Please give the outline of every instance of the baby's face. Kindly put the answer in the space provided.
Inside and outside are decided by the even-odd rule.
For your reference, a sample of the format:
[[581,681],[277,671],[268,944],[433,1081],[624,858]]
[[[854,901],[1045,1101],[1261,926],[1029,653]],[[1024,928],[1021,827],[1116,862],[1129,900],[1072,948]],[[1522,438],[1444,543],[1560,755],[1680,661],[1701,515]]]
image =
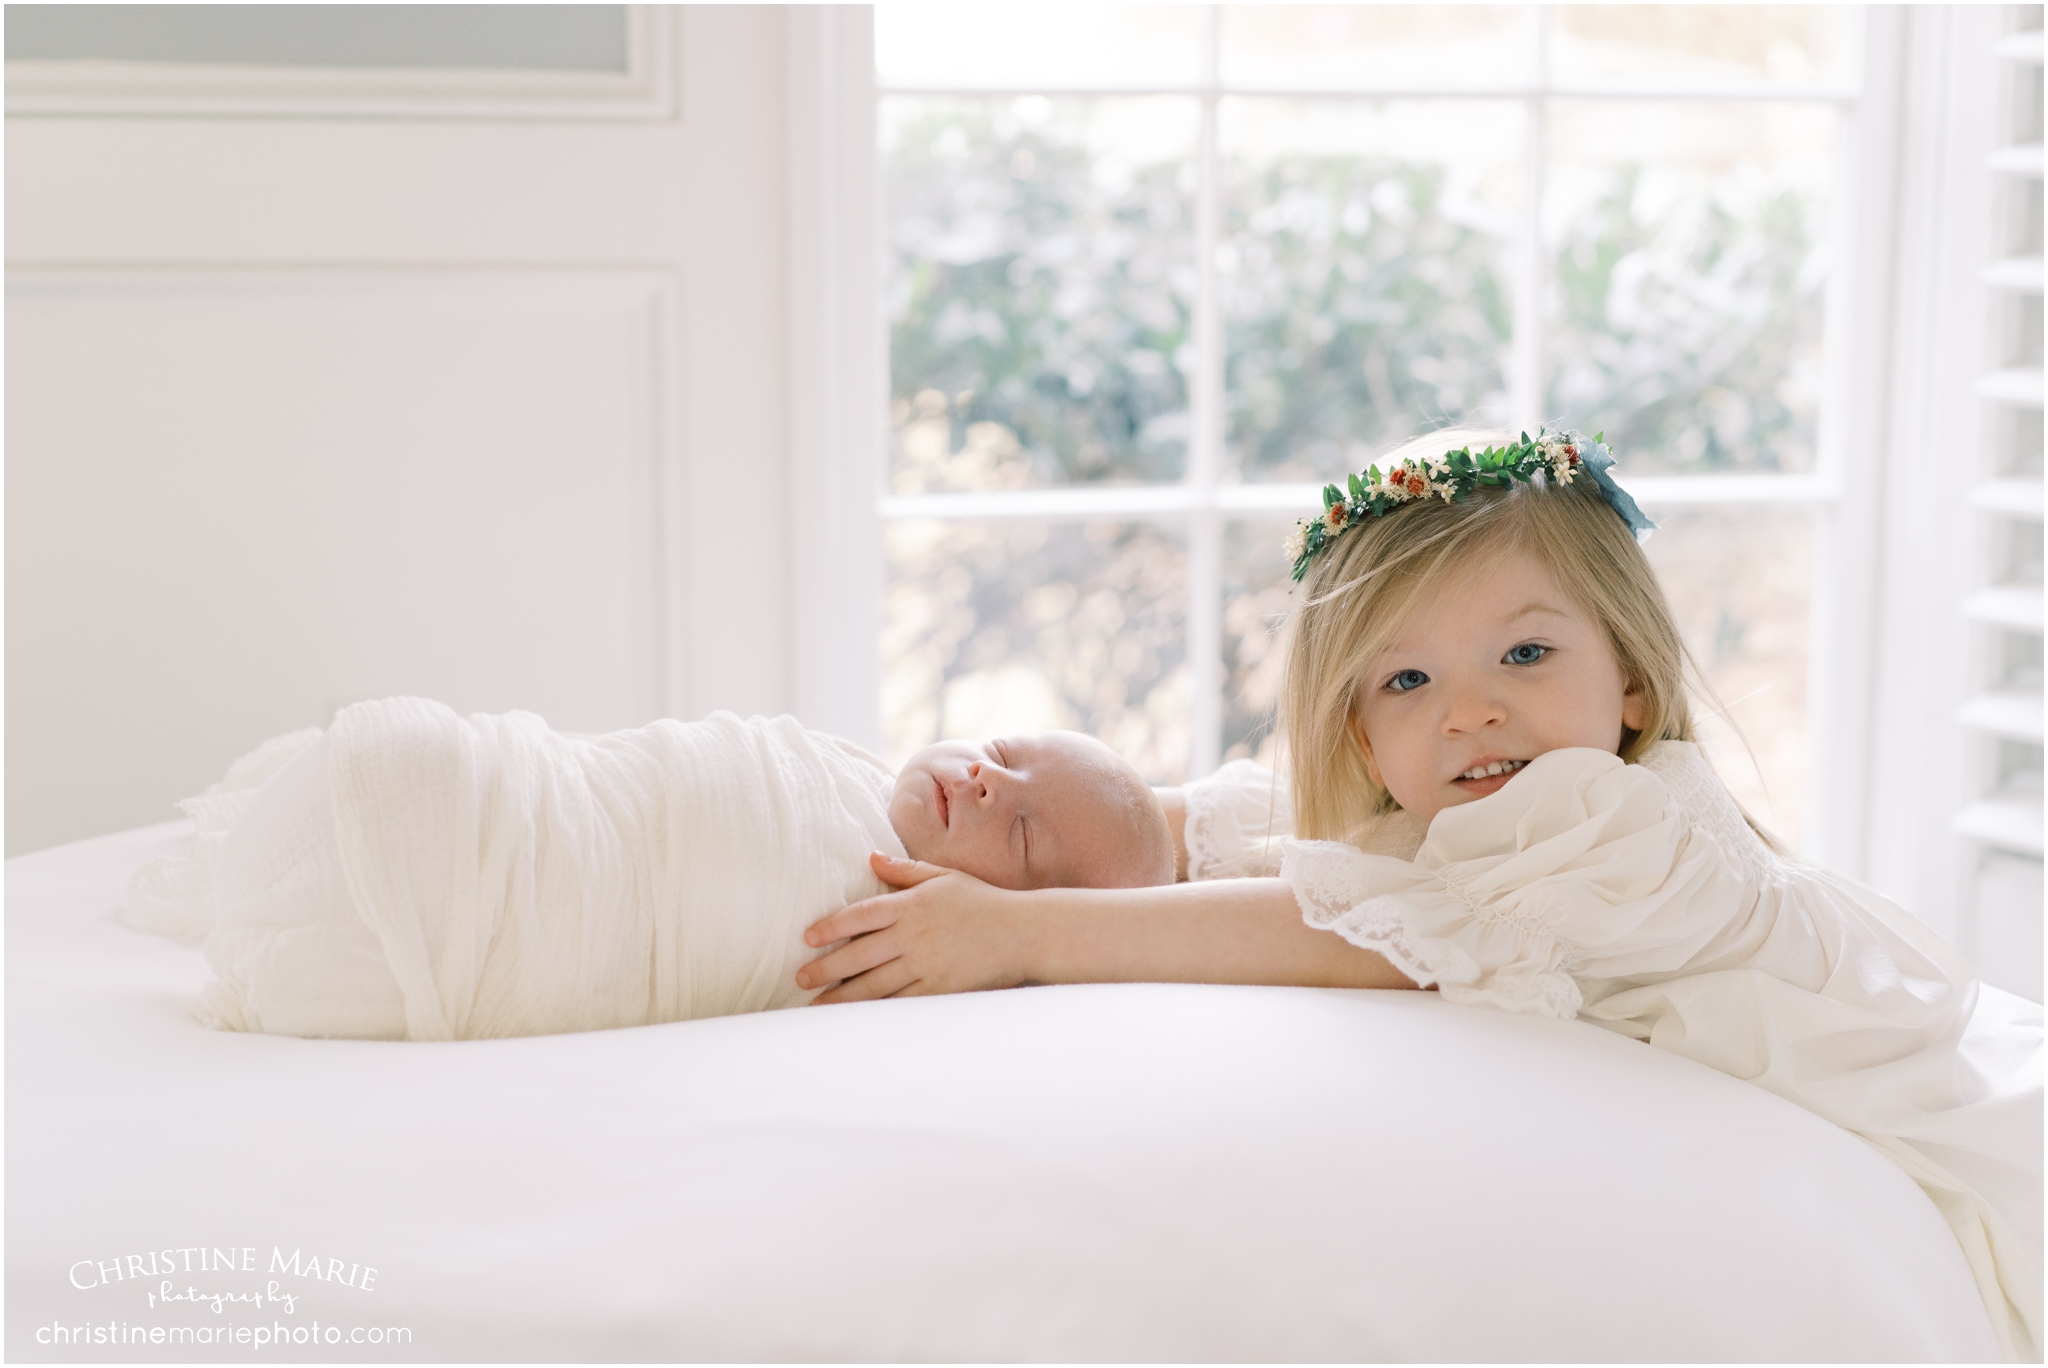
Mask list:
[[[941,742],[915,754],[899,773],[888,814],[910,857],[965,872],[1006,889],[1139,886],[1172,881],[1171,847],[1160,805],[1133,770],[1102,743],[1071,731],[986,740]],[[1163,879],[1159,875],[1161,841],[1165,850]]]
[[1581,746],[1617,753],[1624,728],[1641,729],[1644,709],[1641,697],[1629,691],[1602,628],[1563,591],[1541,559],[1514,551],[1439,586],[1416,607],[1402,631],[1362,678],[1353,720],[1371,773],[1403,807],[1429,822],[1442,809],[1495,793],[1527,762],[1551,750]]

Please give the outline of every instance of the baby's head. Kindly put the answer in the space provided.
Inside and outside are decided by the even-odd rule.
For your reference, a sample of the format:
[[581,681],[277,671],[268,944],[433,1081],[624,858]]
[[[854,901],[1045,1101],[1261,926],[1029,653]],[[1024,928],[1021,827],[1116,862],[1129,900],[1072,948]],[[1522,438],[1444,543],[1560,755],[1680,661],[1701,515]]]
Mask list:
[[[1549,750],[1586,745],[1633,760],[1653,741],[1694,738],[1684,684],[1689,661],[1663,593],[1627,522],[1589,477],[1478,489],[1456,503],[1429,496],[1348,526],[1309,566],[1294,614],[1283,709],[1293,771],[1298,833],[1307,838],[1346,839],[1396,805],[1429,820],[1446,807],[1485,796],[1503,786],[1514,771]],[[1439,432],[1389,453],[1388,462],[1511,443],[1514,433]]]
[[1174,844],[1160,803],[1135,770],[1101,742],[1075,732],[1057,731],[984,741],[944,741],[916,753],[899,772],[888,812],[891,823],[911,858],[963,871],[996,886],[1015,890],[1052,887],[1142,887],[1174,882]]

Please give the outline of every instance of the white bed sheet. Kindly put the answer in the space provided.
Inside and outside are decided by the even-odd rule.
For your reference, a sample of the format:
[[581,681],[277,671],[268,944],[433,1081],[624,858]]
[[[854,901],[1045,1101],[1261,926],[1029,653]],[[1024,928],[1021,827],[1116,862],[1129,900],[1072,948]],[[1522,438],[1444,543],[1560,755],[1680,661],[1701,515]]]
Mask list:
[[[1893,1165],[1854,1138],[1765,1092],[1594,1027],[1456,1007],[1431,994],[1140,985],[1049,988],[766,1014],[574,1036],[444,1044],[309,1041],[212,1032],[185,1013],[206,972],[199,952],[123,930],[105,917],[131,870],[186,829],[174,822],[7,862],[6,1352],[11,1360],[943,1359],[1992,1360],[1997,1354],[1965,1262],[1932,1205]],[[398,1345],[55,1344],[55,1326],[303,1328],[406,1328]],[[132,1253],[226,1249],[257,1269],[102,1279],[98,1267]],[[292,1294],[292,1305],[148,1305],[167,1281],[175,1291]],[[270,1271],[275,1254],[336,1260],[363,1287]]]

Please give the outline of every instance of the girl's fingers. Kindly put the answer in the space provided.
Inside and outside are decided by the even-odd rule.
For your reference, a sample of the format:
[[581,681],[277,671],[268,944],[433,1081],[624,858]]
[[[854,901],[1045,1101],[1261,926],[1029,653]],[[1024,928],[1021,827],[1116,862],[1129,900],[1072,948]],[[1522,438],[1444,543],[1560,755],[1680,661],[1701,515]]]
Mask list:
[[899,952],[887,934],[870,934],[857,938],[801,967],[795,976],[798,986],[806,989],[853,978],[898,957]]
[[812,1005],[876,999],[897,995],[917,982],[914,972],[899,958],[891,960],[881,966],[841,984],[816,998]]
[[897,889],[907,889],[950,871],[938,866],[919,861],[895,858],[876,851],[870,857],[871,868],[879,879]]
[[882,929],[893,924],[900,913],[899,905],[891,895],[883,894],[847,905],[813,923],[804,933],[805,944],[815,947]]

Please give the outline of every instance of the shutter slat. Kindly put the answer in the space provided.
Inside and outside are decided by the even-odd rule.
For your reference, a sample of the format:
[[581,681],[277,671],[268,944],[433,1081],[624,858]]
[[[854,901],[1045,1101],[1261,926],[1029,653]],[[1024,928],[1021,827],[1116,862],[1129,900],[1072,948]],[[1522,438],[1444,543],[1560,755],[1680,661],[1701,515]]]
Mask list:
[[2043,811],[2040,805],[2006,800],[1987,799],[1968,804],[1954,817],[1953,828],[1957,834],[2001,848],[2040,856],[2043,852]]
[[2040,693],[1997,692],[1979,695],[1967,701],[1958,711],[1958,720],[1964,727],[1994,735],[2038,742],[2043,741],[2043,701]]

